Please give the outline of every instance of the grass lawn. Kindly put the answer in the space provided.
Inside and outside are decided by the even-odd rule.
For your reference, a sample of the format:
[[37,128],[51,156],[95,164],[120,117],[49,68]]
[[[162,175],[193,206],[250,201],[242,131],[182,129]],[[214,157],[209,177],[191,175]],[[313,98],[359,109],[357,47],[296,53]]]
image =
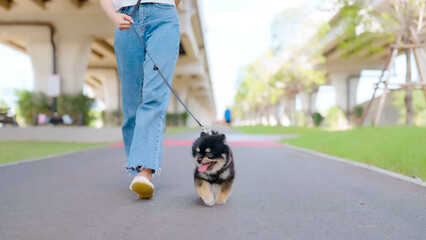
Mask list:
[[297,134],[301,136],[303,135],[310,134],[317,132],[327,131],[319,128],[312,128],[290,127],[286,127],[264,126],[258,125],[256,126],[248,126],[236,127],[232,127],[233,129],[251,134]]
[[[105,146],[113,143],[81,143],[59,142],[26,141],[0,141],[0,164],[12,162],[46,156],[73,151],[91,148],[99,146]],[[175,134],[195,129],[196,128],[184,127],[168,127],[166,134],[168,135]]]
[[184,132],[190,131],[196,129],[196,127],[166,127],[166,135],[170,135]]
[[[373,165],[409,176],[416,176],[426,181],[426,128],[412,127],[393,127],[361,128],[345,131],[325,131],[318,129],[265,127],[256,126],[245,132],[264,133],[275,133],[279,134],[288,133],[293,133],[300,134],[299,138],[281,140],[282,142],[296,146],[310,149],[327,154]],[[235,128],[238,130],[244,130],[240,128]]]
[[23,160],[33,158],[68,152],[77,150],[86,149],[99,146],[105,146],[111,143],[78,143],[56,142],[49,142],[27,141],[0,141],[0,164]]

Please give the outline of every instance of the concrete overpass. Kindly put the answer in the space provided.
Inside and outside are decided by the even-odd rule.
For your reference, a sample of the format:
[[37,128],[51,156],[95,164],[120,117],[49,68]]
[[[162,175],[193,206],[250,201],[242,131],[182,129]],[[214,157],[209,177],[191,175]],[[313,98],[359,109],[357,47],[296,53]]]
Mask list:
[[[60,77],[60,93],[76,94],[82,90],[85,84],[94,90],[96,97],[104,102],[106,115],[106,125],[121,124],[120,119],[113,116],[121,112],[121,91],[116,66],[115,55],[113,47],[114,26],[102,10],[99,0],[0,0],[0,43],[6,45],[29,55],[32,62],[34,74],[34,91],[49,92],[50,83],[54,74]],[[174,77],[173,86],[182,99],[200,120],[207,125],[211,124],[216,115],[215,103],[204,44],[203,32],[197,0],[186,0],[181,3],[178,9],[180,22],[181,42],[180,54]],[[179,114],[185,111],[172,96],[168,113]],[[188,119],[187,125],[191,126],[195,124],[192,119]]]
[[[326,59],[325,64],[317,64],[316,69],[323,69],[327,72],[326,85],[334,86],[336,97],[336,105],[346,112],[347,119],[351,120],[351,113],[354,109],[357,103],[357,89],[362,70],[382,70],[390,51],[389,47],[391,43],[384,39],[381,41],[370,43],[377,47],[383,47],[385,50],[379,53],[369,56],[366,48],[359,52],[356,56],[344,57],[344,52],[338,49],[340,38],[344,32],[342,25],[337,25],[319,40],[319,49],[323,49],[321,53]],[[248,114],[241,122],[242,125],[251,125],[258,124],[275,125],[278,121],[284,125],[294,125],[295,99],[283,97],[274,104],[266,105]],[[318,111],[315,108],[318,89],[310,94],[296,92],[294,95],[298,94],[302,102],[306,102],[308,106],[303,106],[304,110],[312,112]],[[297,52],[293,56],[287,55],[282,59],[276,61],[282,63],[294,61],[300,55],[308,57],[317,53],[308,48],[304,49],[303,48],[298,51],[292,51],[292,49],[283,50],[286,52]],[[379,12],[390,4],[390,0],[374,0],[371,5]],[[329,21],[330,24],[337,22],[341,16],[337,12]],[[424,30],[419,36],[423,42],[426,38],[426,33]],[[426,64],[421,65],[423,76],[426,76]],[[379,124],[390,124],[387,120],[382,118]],[[374,114],[374,107],[376,103],[369,112]],[[314,40],[308,39],[307,43]],[[294,41],[301,41],[298,38]],[[342,124],[347,127],[347,123]],[[426,63],[426,59],[422,60]],[[290,48],[293,45],[289,44]],[[370,115],[366,118],[369,119]],[[376,83],[378,79],[373,83]]]
[[[384,51],[374,54],[370,56],[366,48],[358,53],[357,56],[352,56],[347,58],[343,57],[343,52],[338,50],[339,38],[343,33],[343,29],[342,26],[337,26],[332,29],[320,40],[323,47],[322,55],[326,58],[326,64],[317,67],[327,70],[328,78],[327,83],[335,87],[336,97],[336,105],[338,106],[346,112],[348,117],[356,105],[357,101],[356,97],[357,89],[362,70],[382,70],[390,53],[390,44],[394,44],[385,39],[377,42],[370,43],[376,47],[383,47]],[[392,1],[387,0],[374,0],[372,3],[372,7],[378,11],[376,12],[382,12],[384,8],[389,7]],[[338,12],[329,22],[332,23],[340,19],[340,15]],[[422,64],[420,69],[423,75],[426,76],[426,65]],[[422,40],[426,39],[426,31],[419,35]],[[386,124],[386,120],[382,119],[380,124]],[[419,59],[424,61],[425,59]],[[380,79],[377,79],[375,83]]]
[[[356,93],[359,80],[362,70],[381,70],[389,53],[387,50],[389,46],[389,42],[385,41],[373,43],[376,46],[382,46],[386,50],[372,56],[367,56],[367,49],[363,50],[355,56],[345,58],[342,51],[338,50],[338,46],[340,37],[344,32],[343,27],[340,25],[330,30],[321,40],[320,44],[323,48],[322,54],[326,59],[326,64],[317,67],[327,71],[327,84],[334,86],[336,94],[336,105],[348,113],[353,110],[353,108],[356,104]],[[377,8],[382,4],[386,4],[386,0],[380,0],[372,2]],[[339,20],[341,16],[338,12],[329,22],[331,24]]]

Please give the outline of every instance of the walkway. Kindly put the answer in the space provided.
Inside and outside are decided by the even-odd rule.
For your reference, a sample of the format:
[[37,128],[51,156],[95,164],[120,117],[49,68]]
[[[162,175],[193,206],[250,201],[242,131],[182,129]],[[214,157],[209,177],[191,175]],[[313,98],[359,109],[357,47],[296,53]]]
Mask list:
[[125,155],[123,146],[113,146],[92,149],[45,160],[4,167],[0,167],[0,239],[204,239],[410,239],[426,239],[426,188],[399,180],[364,169],[299,152],[270,142],[268,136],[259,137],[227,131],[236,160],[236,181],[227,205],[205,206],[195,193],[192,176],[194,166],[190,154],[190,141],[199,134],[195,131],[166,137],[166,143],[161,176],[153,179],[156,189],[154,198],[150,200],[141,200],[127,188],[132,178],[124,171]]

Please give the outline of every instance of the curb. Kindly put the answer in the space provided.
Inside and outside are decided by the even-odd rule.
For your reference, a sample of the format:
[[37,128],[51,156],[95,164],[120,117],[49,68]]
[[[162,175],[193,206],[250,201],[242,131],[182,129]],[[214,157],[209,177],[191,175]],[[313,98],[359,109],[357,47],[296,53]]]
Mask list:
[[77,150],[68,152],[55,154],[41,157],[28,159],[22,160],[20,160],[13,162],[2,164],[0,164],[0,168],[3,167],[11,166],[16,165],[33,162],[44,160],[47,160],[52,158],[59,157],[85,151],[93,149],[101,148],[105,147],[109,147],[109,145],[105,146],[99,146],[91,148]]
[[336,161],[348,164],[362,168],[389,176],[400,180],[416,184],[421,186],[426,187],[426,182],[409,177],[408,176],[397,173],[387,170],[374,166],[363,163],[353,161],[329,155],[312,150],[294,146],[287,144],[282,143],[282,145],[287,148],[294,150],[325,158]]

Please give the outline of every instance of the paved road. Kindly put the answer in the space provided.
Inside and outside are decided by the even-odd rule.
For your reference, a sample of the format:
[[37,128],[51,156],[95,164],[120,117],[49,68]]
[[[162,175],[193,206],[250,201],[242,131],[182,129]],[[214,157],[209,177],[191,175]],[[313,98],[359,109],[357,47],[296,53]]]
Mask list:
[[[193,164],[190,154],[190,147],[177,144],[176,140],[189,140],[197,136],[197,131],[168,137],[170,141],[164,149],[164,157],[161,176],[153,179],[156,189],[154,198],[150,200],[140,200],[127,188],[132,178],[122,169],[125,162],[124,147],[107,147],[88,150],[45,160],[0,168],[0,239],[265,239],[426,239],[426,188],[363,169],[270,144],[261,144],[267,136],[252,138],[247,135],[228,132],[229,141],[240,141],[233,147],[237,173],[234,188],[227,205],[204,206],[195,193],[192,176]],[[242,144],[241,140],[248,141],[255,139],[256,144]]]
[[46,126],[38,126],[16,127],[10,126],[4,127],[0,127],[0,141],[10,141],[14,140],[23,141],[50,141],[73,142],[88,142],[92,143],[107,142],[118,142],[122,141],[121,128],[119,127],[106,127],[98,129],[96,128],[85,126],[53,126],[50,125]]

